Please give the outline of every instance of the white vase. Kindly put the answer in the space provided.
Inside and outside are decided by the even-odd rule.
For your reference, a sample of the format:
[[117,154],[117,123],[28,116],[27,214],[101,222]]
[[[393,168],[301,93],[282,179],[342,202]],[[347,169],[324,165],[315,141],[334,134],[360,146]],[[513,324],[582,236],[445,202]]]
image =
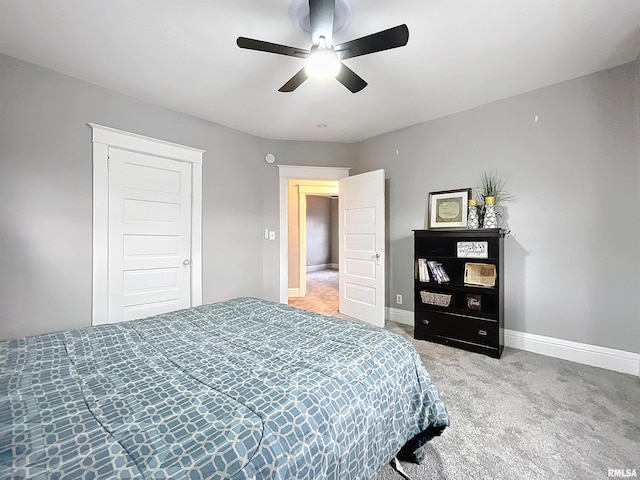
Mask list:
[[487,229],[498,228],[498,222],[495,207],[494,201],[494,197],[485,197],[485,209],[483,221],[483,228]]
[[478,229],[480,226],[479,216],[477,208],[476,200],[472,199],[473,200],[469,200],[468,214],[467,223],[467,229]]

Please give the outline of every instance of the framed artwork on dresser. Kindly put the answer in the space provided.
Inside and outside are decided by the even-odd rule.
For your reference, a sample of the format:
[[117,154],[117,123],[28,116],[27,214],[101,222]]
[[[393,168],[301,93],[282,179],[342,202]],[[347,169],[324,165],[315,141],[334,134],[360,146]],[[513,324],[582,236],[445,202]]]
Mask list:
[[460,189],[434,192],[430,192],[428,197],[427,214],[425,221],[425,229],[436,229],[467,228],[468,202],[471,197],[472,188]]

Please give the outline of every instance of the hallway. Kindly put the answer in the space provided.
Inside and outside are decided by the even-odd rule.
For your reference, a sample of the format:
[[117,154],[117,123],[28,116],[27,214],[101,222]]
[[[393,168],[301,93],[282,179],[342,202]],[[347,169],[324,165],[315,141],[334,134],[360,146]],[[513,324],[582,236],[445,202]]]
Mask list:
[[288,299],[288,304],[292,306],[306,310],[331,316],[337,316],[339,309],[339,289],[338,282],[339,274],[338,270],[328,269],[307,273],[307,293],[305,297],[292,297]]

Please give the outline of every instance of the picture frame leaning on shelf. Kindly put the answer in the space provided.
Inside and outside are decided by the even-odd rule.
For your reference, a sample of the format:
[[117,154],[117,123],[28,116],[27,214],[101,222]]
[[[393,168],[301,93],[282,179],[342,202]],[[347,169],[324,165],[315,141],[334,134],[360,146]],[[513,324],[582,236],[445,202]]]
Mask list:
[[471,188],[460,189],[432,192],[428,194],[427,215],[425,221],[425,229],[467,229],[468,202],[471,198],[472,192]]

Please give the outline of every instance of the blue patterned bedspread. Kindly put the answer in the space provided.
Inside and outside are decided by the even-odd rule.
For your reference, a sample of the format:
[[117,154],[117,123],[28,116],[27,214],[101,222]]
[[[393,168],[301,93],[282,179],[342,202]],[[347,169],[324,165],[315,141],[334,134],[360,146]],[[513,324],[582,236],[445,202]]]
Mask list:
[[407,340],[386,331],[298,310],[284,305],[248,298],[241,298],[135,321],[60,332],[0,342],[0,478],[85,479],[329,479],[338,480],[373,479],[403,446],[405,455],[421,455],[425,443],[449,424],[447,412],[417,352]]

